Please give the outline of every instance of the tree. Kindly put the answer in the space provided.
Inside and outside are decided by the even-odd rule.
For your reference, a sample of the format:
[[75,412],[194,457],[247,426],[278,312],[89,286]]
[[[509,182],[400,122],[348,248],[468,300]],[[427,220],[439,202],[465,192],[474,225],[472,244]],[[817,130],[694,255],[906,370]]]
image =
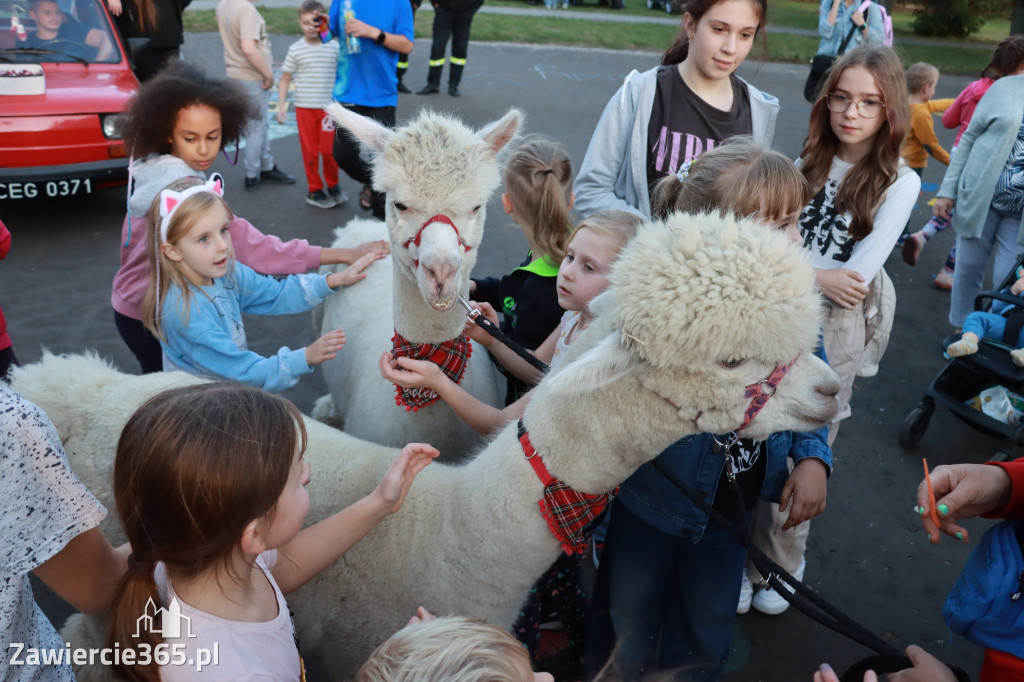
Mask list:
[[[978,30],[989,17],[1006,9],[1005,0],[930,0],[919,7],[914,14],[913,30],[915,34],[944,37],[965,37]],[[1017,7],[1021,7],[1023,0],[1016,0]]]

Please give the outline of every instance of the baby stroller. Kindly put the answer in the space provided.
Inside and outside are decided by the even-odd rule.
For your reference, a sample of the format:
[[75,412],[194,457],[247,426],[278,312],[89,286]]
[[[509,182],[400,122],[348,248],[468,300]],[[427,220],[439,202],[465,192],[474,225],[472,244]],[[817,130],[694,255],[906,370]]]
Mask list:
[[[1010,356],[1010,351],[1016,347],[1016,340],[1024,322],[1024,296],[1016,296],[996,290],[983,292],[975,299],[975,310],[989,310],[996,299],[1012,305],[1001,313],[1007,317],[1006,330],[1002,342],[982,338],[976,354],[953,358],[949,362],[927,388],[920,402],[906,417],[898,437],[899,443],[904,449],[910,449],[922,439],[938,403],[944,406],[974,429],[1004,440],[1001,450],[992,459],[1001,460],[1024,457],[1024,423],[1007,424],[967,404],[970,399],[991,387],[1002,386],[1014,393],[1024,396],[1024,367],[1016,366]],[[1022,256],[997,288],[1008,289],[1017,279],[1017,271],[1024,263]],[[958,339],[960,335],[954,335],[944,342],[944,346]]]

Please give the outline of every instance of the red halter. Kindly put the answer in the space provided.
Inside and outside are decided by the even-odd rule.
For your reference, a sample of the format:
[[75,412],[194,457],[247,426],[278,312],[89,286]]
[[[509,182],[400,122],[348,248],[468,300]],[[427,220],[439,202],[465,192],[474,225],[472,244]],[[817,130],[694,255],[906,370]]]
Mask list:
[[[451,227],[455,233],[458,240],[466,253],[472,248],[463,241],[457,227],[449,217],[443,214],[436,214],[425,221],[421,226],[415,235],[404,243],[404,247],[408,248],[412,245],[420,246],[422,231],[429,225],[436,222],[445,224]],[[418,268],[419,264],[419,259],[414,259],[414,267]]]
[[[746,410],[742,424],[734,433],[738,433],[748,427],[764,407],[768,401],[776,392],[778,385],[795,363],[797,358],[785,365],[777,365],[767,378],[745,387],[745,399],[750,397],[751,401]],[[699,427],[698,421],[703,414],[701,410],[692,420],[695,426]],[[662,398],[678,411],[678,407],[670,400]]]

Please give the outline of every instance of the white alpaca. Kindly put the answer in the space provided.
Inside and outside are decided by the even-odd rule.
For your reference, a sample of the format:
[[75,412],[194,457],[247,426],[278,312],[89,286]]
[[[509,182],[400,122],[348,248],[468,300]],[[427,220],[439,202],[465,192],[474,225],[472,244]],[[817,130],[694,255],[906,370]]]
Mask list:
[[[462,459],[483,442],[441,399],[411,412],[396,404],[395,386],[380,377],[376,362],[383,351],[391,349],[394,332],[417,344],[441,344],[461,336],[466,316],[455,297],[468,294],[469,277],[483,233],[487,200],[499,183],[499,156],[518,131],[521,115],[514,110],[477,133],[458,121],[429,111],[404,127],[392,131],[334,104],[330,111],[339,124],[350,131],[374,154],[373,168],[374,188],[387,194],[386,223],[358,219],[337,230],[334,246],[348,246],[388,236],[393,256],[374,265],[360,286],[337,291],[326,299],[319,320],[320,329],[346,329],[349,341],[337,358],[322,365],[334,406],[324,397],[313,415],[367,440],[394,446],[422,440],[438,446],[445,460]],[[461,386],[482,401],[498,406],[504,393],[503,382],[490,361],[484,348],[476,345],[462,376]]]
[[[838,384],[833,372],[812,354],[819,334],[820,303],[811,266],[783,235],[753,222],[706,216],[673,216],[668,223],[644,227],[616,264],[610,289],[598,301],[598,318],[571,348],[573,356],[541,380],[522,419],[530,439],[551,474],[583,493],[600,494],[613,489],[637,468],[683,436],[702,431],[725,433],[740,426],[751,402],[748,390],[783,365],[794,364],[743,435],[757,439],[784,429],[804,431],[819,427],[836,413]],[[544,488],[524,454],[515,423],[509,425],[477,457],[460,467],[432,464],[418,477],[404,505],[320,576],[289,597],[304,652],[318,651],[335,679],[348,679],[374,646],[403,625],[419,604],[443,613],[467,614],[510,627],[527,590],[562,550],[537,507]],[[72,465],[110,507],[109,466],[119,429],[139,403],[158,389],[196,379],[178,374],[123,376],[92,358],[46,358],[40,364],[14,370],[13,386],[48,412],[65,441]],[[318,520],[371,491],[398,451],[367,443],[307,419],[309,442],[306,456],[312,467],[310,522]],[[92,640],[84,618],[76,616],[63,635]]]

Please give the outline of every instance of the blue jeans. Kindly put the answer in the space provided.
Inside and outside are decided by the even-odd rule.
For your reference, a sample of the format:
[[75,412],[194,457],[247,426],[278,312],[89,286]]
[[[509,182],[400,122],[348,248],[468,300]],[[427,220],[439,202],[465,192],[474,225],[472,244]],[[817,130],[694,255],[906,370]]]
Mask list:
[[[1002,343],[1008,319],[996,313],[975,311],[968,315],[961,331],[973,333],[980,339],[987,338]],[[1022,329],[1016,341],[1008,344],[1015,348],[1024,347],[1024,329]]]
[[993,276],[997,286],[1010,270],[1024,251],[1024,246],[1018,242],[1022,216],[1005,216],[990,208],[981,235],[977,238],[958,237],[956,243],[956,266],[950,304],[949,323],[955,327],[962,327],[968,314],[973,311],[975,298],[982,291],[988,264],[994,253]]
[[638,680],[657,671],[671,672],[671,679],[706,682],[718,681],[728,653],[746,553],[744,548],[715,523],[709,523],[700,542],[664,534],[634,515],[624,504],[616,500],[588,617],[586,662],[588,678],[592,680],[611,655],[615,656],[610,672],[613,679]]

